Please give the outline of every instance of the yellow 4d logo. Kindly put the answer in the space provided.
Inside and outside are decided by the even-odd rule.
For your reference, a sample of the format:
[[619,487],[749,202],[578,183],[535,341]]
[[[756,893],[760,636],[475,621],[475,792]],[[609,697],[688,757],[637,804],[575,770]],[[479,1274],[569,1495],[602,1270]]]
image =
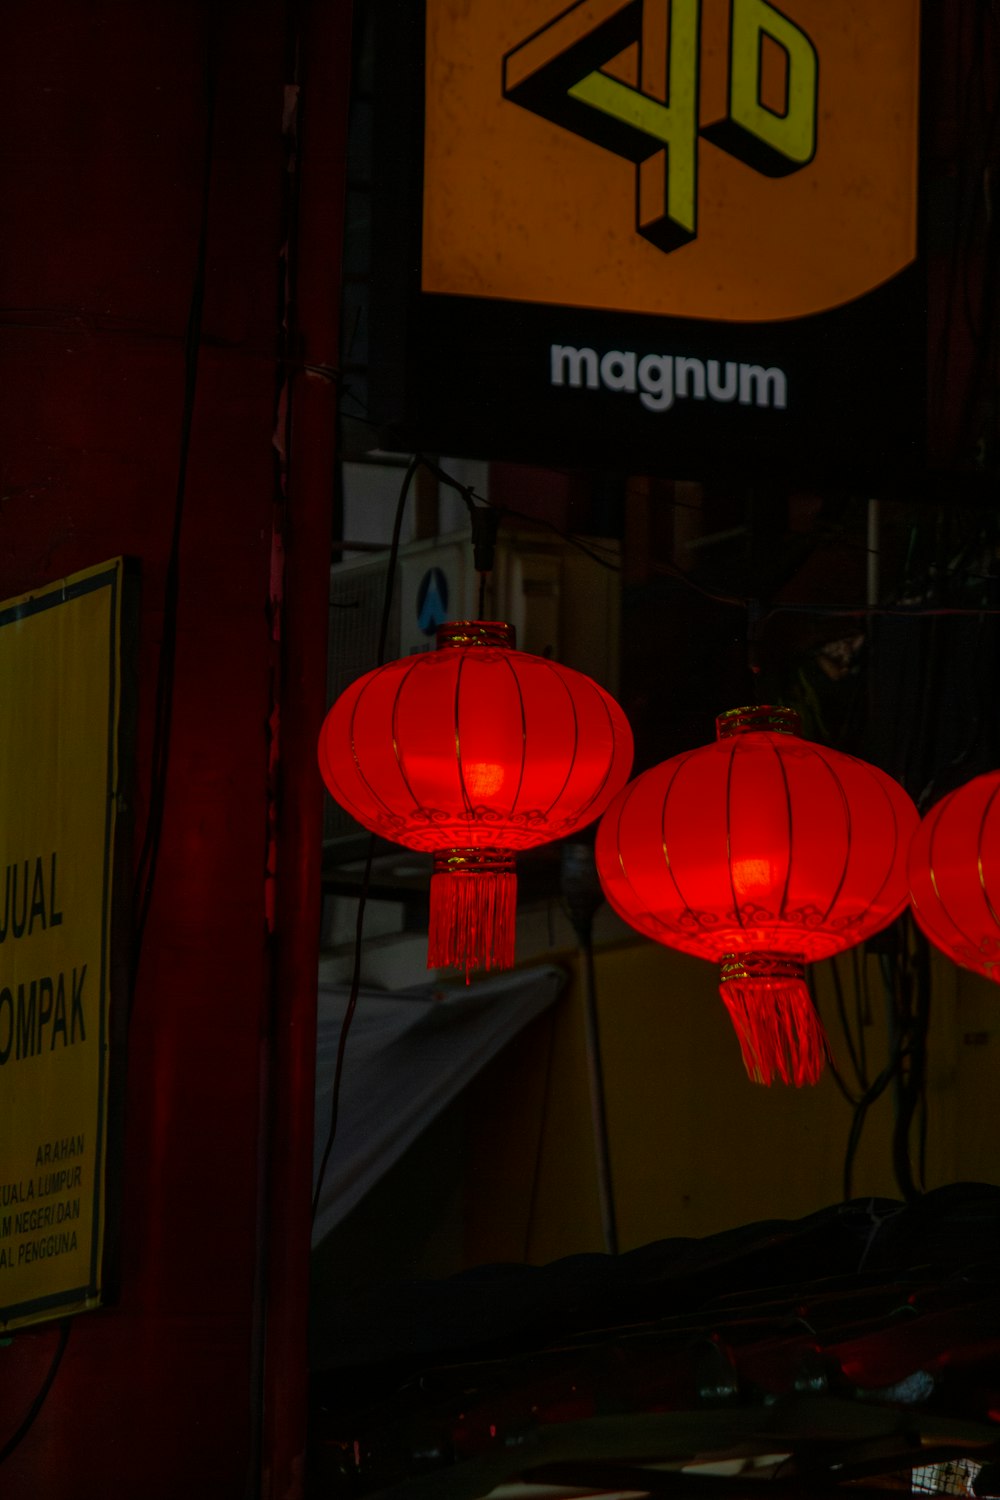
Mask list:
[[[727,118],[700,131],[701,0],[580,0],[504,56],[504,97],[636,164],[636,227],[639,234],[666,252],[692,241],[698,233],[698,143],[700,134],[751,168],[770,177],[788,176],[811,163],[816,151],[819,67],[816,49],[806,31],[767,0],[730,0],[728,111]],[[777,47],[784,60],[784,99],[765,103],[763,80],[765,47]],[[639,88],[622,76],[627,67],[639,73]]]
[[846,304],[891,279],[915,257],[921,0],[575,0],[426,0],[421,288],[430,293],[735,322],[765,322],[801,317]]

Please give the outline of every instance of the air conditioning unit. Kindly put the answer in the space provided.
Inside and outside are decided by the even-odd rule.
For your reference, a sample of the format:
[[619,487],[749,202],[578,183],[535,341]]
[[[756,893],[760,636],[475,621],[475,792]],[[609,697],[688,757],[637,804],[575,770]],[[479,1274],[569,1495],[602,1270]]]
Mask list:
[[[533,532],[500,532],[493,571],[487,582],[485,617],[513,623],[519,649],[554,658],[591,676],[614,695],[618,688],[620,612],[619,544],[602,539],[580,539],[588,549],[607,561],[603,565],[567,541]],[[385,656],[386,661],[435,648],[436,627],[448,620],[478,617],[479,576],[475,570],[469,532],[463,532],[411,543],[399,550]],[[388,551],[344,561],[331,567],[328,673],[328,701],[332,702],[355,678],[376,666],[388,562]],[[328,859],[342,841],[356,852],[359,826],[327,797],[324,830]]]

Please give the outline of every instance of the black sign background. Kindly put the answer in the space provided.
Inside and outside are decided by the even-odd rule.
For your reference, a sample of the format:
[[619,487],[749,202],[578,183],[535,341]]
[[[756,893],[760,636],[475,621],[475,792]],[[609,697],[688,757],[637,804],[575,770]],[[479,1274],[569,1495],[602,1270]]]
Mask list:
[[[385,447],[688,478],[716,475],[780,476],[797,483],[845,483],[886,491],[911,485],[925,462],[926,307],[925,281],[921,260],[856,301],[821,314],[769,324],[708,321],[423,293],[420,288],[424,51],[424,5],[383,0],[376,12],[375,167],[373,278],[371,301],[370,412]],[[593,349],[598,356],[614,350],[779,367],[788,378],[785,410],[679,398],[667,411],[648,411],[636,393],[551,385],[551,345]]]

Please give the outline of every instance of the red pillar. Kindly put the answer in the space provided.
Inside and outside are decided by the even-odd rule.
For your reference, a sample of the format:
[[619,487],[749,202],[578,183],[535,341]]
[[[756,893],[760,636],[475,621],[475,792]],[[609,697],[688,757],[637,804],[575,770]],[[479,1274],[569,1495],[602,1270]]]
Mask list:
[[[271,1494],[294,1495],[303,1451],[312,1045],[319,854],[318,781],[307,752],[323,694],[333,388],[295,375],[290,389],[296,443],[285,497],[277,486],[274,441],[279,380],[281,251],[288,235],[288,161],[282,125],[293,25],[284,5],[56,0],[43,7],[20,0],[7,15],[0,71],[6,239],[0,296],[0,599],[124,552],[142,564],[135,811],[137,853],[148,809],[153,712],[184,405],[183,338],[196,271],[207,133],[205,70],[210,26],[218,33],[204,309],[181,542],[173,723],[162,838],[128,1044],[120,1300],[75,1320],[58,1375],[32,1428],[0,1470],[4,1496],[75,1500],[140,1493],[149,1498],[254,1495],[264,1468]],[[333,363],[343,154],[332,124],[314,146],[316,258],[330,281],[327,299],[302,296],[302,334],[317,363]],[[57,1330],[41,1327],[0,1348],[0,1448],[28,1409],[50,1366]],[[343,120],[347,79],[346,0],[317,0],[304,14],[325,50],[316,65],[317,108]],[[283,638],[274,639],[274,586],[283,596]],[[275,534],[284,537],[283,576],[273,571]],[[269,825],[269,798],[280,788],[278,823]],[[304,174],[302,232],[310,224]],[[280,723],[277,767],[270,737]]]

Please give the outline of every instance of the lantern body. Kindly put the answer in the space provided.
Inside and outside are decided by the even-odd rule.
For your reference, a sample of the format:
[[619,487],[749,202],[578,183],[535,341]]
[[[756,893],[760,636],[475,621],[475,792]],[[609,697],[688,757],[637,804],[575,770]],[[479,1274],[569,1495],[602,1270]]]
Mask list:
[[389,663],[354,681],[334,703],[320,732],[319,758],[322,775],[333,797],[368,830],[413,849],[435,852],[429,965],[505,967],[513,960],[513,855],[576,831],[598,817],[627,779],[632,763],[632,734],[622,710],[606,691],[582,673],[512,648],[512,627],[492,622],[458,622],[440,627],[437,651]]
[[1000,771],[977,777],[943,798],[924,817],[911,845],[908,864],[910,896],[915,919],[930,942],[960,965],[1000,983]]
[[[825,1043],[801,980],[803,963],[835,955],[885,927],[906,905],[905,856],[918,817],[910,798],[891,777],[864,762],[797,737],[798,717],[786,709],[740,709],[718,720],[719,737],[714,744],[676,756],[639,776],[611,803],[598,832],[595,858],[608,903],[632,926],[658,942],[722,965],[721,993],[730,1007],[747,1005],[755,1014],[734,1013],[750,1075],[767,1083],[774,1074],[795,1082],[814,1081],[821,1071]],[[801,1049],[781,1041],[783,1026],[769,1043],[763,1033],[775,1023],[774,1007],[798,1011],[789,1024],[803,1032]],[[761,1044],[748,1053],[747,1028]]]

